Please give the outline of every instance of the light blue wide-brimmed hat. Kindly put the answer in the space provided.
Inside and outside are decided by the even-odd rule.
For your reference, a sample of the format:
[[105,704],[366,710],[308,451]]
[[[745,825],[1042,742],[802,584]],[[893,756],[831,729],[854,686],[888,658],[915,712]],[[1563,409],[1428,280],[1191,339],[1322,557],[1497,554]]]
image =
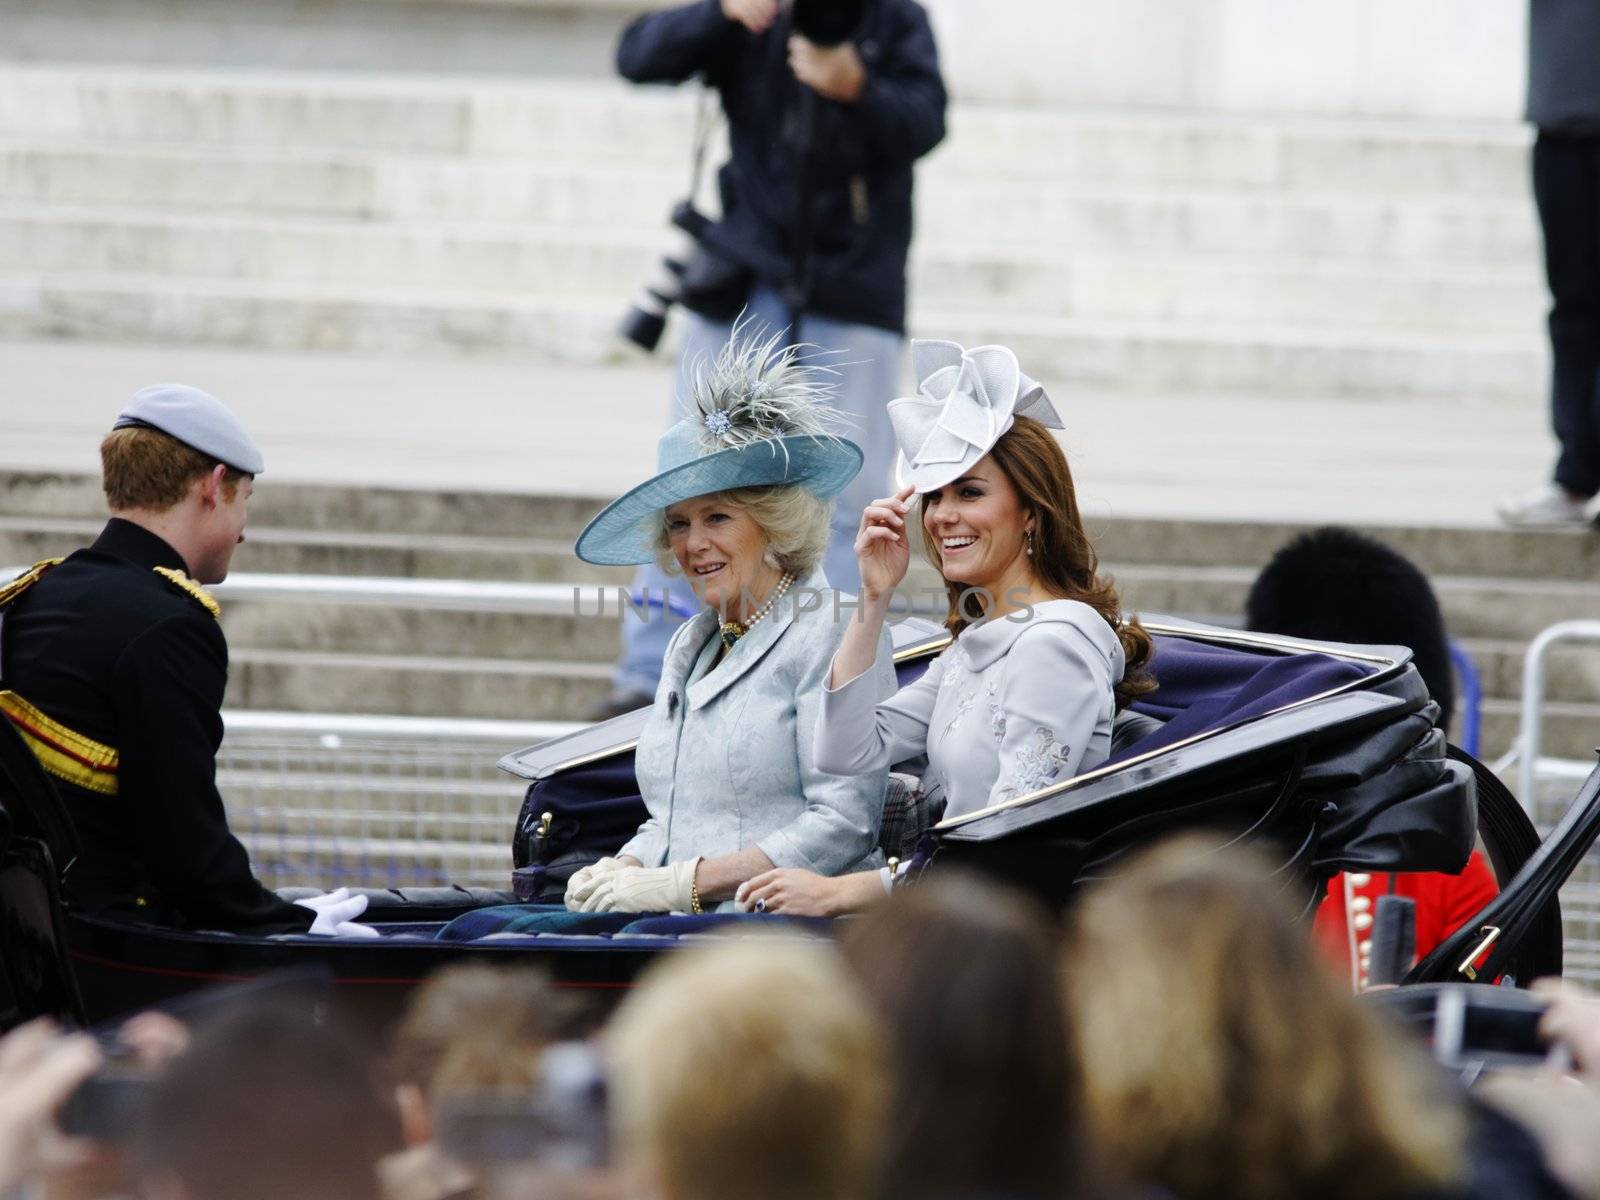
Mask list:
[[864,457],[860,447],[831,431],[840,417],[826,402],[831,390],[826,369],[802,363],[800,347],[782,345],[779,338],[743,338],[738,331],[713,361],[697,364],[689,373],[688,415],[668,429],[658,442],[657,473],[604,508],[581,532],[574,547],[578,558],[600,565],[634,565],[654,561],[662,510],[690,498],[733,489],[760,486],[802,486],[824,500],[837,496],[860,471]]

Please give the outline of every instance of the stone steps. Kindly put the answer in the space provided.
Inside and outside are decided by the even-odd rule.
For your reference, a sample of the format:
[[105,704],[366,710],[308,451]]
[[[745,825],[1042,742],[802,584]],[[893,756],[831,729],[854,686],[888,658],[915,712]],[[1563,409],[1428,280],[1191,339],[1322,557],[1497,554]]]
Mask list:
[[[621,602],[616,590],[575,586],[572,615],[459,612],[411,608],[224,600],[223,625],[233,650],[329,651],[381,655],[403,646],[407,654],[450,659],[521,659],[536,657],[604,663],[617,652]],[[1515,637],[1469,638],[1460,639],[1477,666],[1483,695],[1514,700],[1522,695],[1522,667],[1528,639]],[[1546,695],[1551,700],[1600,703],[1600,648],[1573,647],[1555,650],[1547,660]],[[1132,608],[1237,625],[1242,607],[1207,609],[1205,592],[1187,589],[1184,579],[1177,577],[1159,583],[1178,603],[1159,608],[1138,603],[1147,589],[1126,588],[1123,596]],[[629,609],[626,621],[640,619]],[[931,585],[931,575],[917,582]]]
[[[474,537],[459,535],[405,534],[280,529],[258,524],[253,515],[246,542],[236,553],[232,565],[235,572],[570,583],[575,586],[627,586],[632,578],[632,569],[599,567],[581,561],[572,554],[573,535],[552,538]],[[104,522],[99,519],[0,517],[0,564],[26,564],[67,553],[92,541]]]
[[[474,293],[272,285],[258,281],[183,280],[154,276],[49,273],[0,276],[0,336],[88,338],[257,347],[269,349],[403,353],[418,350],[598,363],[621,361],[626,351],[613,331],[625,301]],[[1354,398],[1401,396],[1521,402],[1544,386],[1545,351],[1536,334],[1498,336],[1328,329],[1250,323],[1090,320],[1021,313],[917,311],[913,328],[972,345],[1004,341],[1042,377],[1116,393],[1195,391],[1226,394],[1280,394],[1283,380],[1293,379],[1299,392]]]
[[[640,283],[661,250],[659,231],[574,230],[555,226],[516,229],[452,223],[378,223],[29,207],[0,208],[0,258],[19,274],[159,277],[176,281],[244,281],[273,288],[304,287],[323,292],[427,288],[441,294],[556,294],[614,306]],[[1536,326],[1545,291],[1535,266],[1473,270],[1324,262],[1314,258],[1256,260],[1232,255],[1043,254],[1038,246],[946,249],[937,238],[924,238],[915,261],[913,294],[934,298],[948,312],[1210,323],[1218,321],[1381,329],[1457,329],[1523,335]]]
[[[681,167],[688,156],[694,99],[688,90],[637,89],[617,81],[529,80],[506,83],[440,77],[8,64],[0,69],[0,136],[161,146],[210,146],[312,149],[490,158]],[[1505,197],[1525,191],[1527,131],[1515,123],[1452,123],[1055,110],[973,103],[952,110],[949,138],[929,162],[942,168],[1031,179],[1084,179],[1272,189],[1321,189],[1342,180],[1342,190]]]
[[[376,152],[190,148],[12,141],[0,136],[0,202],[100,209],[129,207],[167,213],[337,219],[391,228],[432,221],[480,224],[512,233],[543,226],[629,233],[663,242],[667,210],[683,190],[682,171],[633,162],[625,165],[386,155]],[[921,251],[928,245],[1162,253],[1303,256],[1312,248],[1320,259],[1427,264],[1431,270],[1471,263],[1526,271],[1539,260],[1538,231],[1527,196],[1372,194],[1320,187],[1303,190],[1140,185],[1095,179],[1056,181],[965,175],[937,158],[923,170],[917,215]]]
[[[240,571],[270,569],[249,561],[252,552],[318,555],[323,547],[346,556],[348,574],[520,579],[498,569],[527,557],[563,555],[575,571],[583,565],[570,555],[571,540],[603,503],[599,498],[453,490],[339,487],[273,479],[253,498],[249,538],[236,559]],[[1473,576],[1578,583],[1600,581],[1600,540],[1584,530],[1510,530],[1498,527],[1369,525],[1362,528],[1399,549],[1433,576]],[[1085,519],[1102,559],[1121,564],[1208,568],[1257,567],[1288,539],[1313,527],[1303,522],[1124,517],[1091,514]],[[3,544],[57,554],[86,543],[105,521],[98,480],[88,475],[0,469],[0,537],[14,539]],[[458,571],[388,571],[387,563],[430,554],[444,556]],[[30,561],[48,555],[17,550],[0,561]],[[601,568],[603,581],[626,577],[626,571]],[[489,571],[472,569],[474,562],[493,566]],[[299,570],[287,556],[283,569]]]
[[[604,502],[601,498],[505,492],[382,487],[347,487],[282,480],[272,475],[252,501],[249,539],[238,553],[239,570],[268,569],[247,564],[255,547],[326,544],[349,556],[347,574],[412,574],[382,568],[387,554],[447,554],[463,570],[413,572],[427,577],[521,578],[469,570],[476,554],[497,567],[540,552],[566,555],[575,572],[582,565],[568,554],[572,539]],[[1583,530],[1510,530],[1499,527],[1370,525],[1364,529],[1399,549],[1430,574],[1580,582],[1600,580],[1600,539]],[[1121,517],[1089,513],[1085,521],[1103,559],[1121,564],[1259,568],[1286,540],[1312,527],[1299,521]],[[77,473],[0,469],[0,536],[28,538],[25,544],[46,552],[0,554],[5,561],[29,562],[85,544],[104,522],[104,501],[97,478]]]

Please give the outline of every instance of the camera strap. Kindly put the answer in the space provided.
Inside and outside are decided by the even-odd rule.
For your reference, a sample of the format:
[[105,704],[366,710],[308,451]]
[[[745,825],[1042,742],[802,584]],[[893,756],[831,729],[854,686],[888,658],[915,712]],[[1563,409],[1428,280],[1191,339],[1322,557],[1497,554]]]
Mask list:
[[716,128],[721,111],[718,97],[709,83],[701,77],[696,109],[690,174],[687,195],[690,204],[697,204],[707,155],[712,135]]

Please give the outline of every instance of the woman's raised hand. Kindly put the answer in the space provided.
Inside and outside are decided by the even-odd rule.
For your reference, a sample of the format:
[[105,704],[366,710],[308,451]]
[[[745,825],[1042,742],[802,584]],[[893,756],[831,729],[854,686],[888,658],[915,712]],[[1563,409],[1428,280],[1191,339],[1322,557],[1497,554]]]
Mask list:
[[909,567],[910,545],[906,524],[910,511],[909,501],[914,489],[908,485],[892,496],[875,500],[864,509],[855,547],[861,579],[862,596],[871,598],[889,592],[903,580]]

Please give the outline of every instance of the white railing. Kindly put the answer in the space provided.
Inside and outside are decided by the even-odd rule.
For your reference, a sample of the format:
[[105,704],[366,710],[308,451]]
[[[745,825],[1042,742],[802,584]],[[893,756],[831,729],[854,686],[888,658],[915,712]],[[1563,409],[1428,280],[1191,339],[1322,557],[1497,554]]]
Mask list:
[[233,827],[250,852],[257,874],[271,886],[347,884],[380,887],[458,883],[504,888],[509,885],[511,838],[525,783],[499,772],[495,764],[503,754],[579,728],[571,722],[482,720],[226,710],[223,714],[226,734],[218,756],[218,783]]
[[1540,778],[1583,780],[1589,773],[1594,763],[1542,757],[1542,727],[1548,656],[1554,648],[1565,643],[1600,644],[1600,621],[1579,619],[1561,622],[1542,630],[1529,645],[1524,658],[1518,734],[1510,749],[1493,766],[1494,773],[1503,775],[1514,764],[1518,770],[1517,798],[1531,816],[1536,816],[1536,787]]

